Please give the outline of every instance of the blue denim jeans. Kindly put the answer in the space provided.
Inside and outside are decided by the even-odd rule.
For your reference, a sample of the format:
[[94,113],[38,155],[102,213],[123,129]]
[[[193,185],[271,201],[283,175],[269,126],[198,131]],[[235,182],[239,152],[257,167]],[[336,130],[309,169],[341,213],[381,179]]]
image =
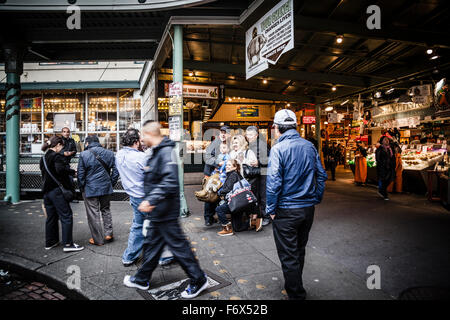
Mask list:
[[130,197],[130,203],[133,209],[134,213],[133,221],[130,230],[128,241],[128,246],[125,251],[122,258],[123,263],[130,263],[134,261],[138,258],[141,253],[143,247],[144,241],[144,237],[142,233],[142,229],[145,216],[145,214],[139,211],[138,208],[140,204],[144,199],[140,198]]

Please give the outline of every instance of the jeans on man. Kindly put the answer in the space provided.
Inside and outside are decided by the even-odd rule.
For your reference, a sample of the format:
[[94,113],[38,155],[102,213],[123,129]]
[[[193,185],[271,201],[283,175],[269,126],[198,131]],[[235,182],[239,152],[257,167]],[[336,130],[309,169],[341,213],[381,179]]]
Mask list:
[[145,198],[138,198],[130,196],[130,203],[133,209],[133,219],[128,240],[128,245],[122,256],[122,263],[131,263],[135,261],[139,256],[141,254],[144,242],[144,237],[142,233],[142,229],[145,216],[145,213],[140,212],[138,209],[139,206],[144,199]]
[[143,248],[144,252],[143,263],[135,275],[136,281],[139,282],[146,282],[150,281],[153,272],[158,265],[158,261],[162,254],[165,246],[167,245],[180,265],[187,274],[191,280],[191,283],[201,283],[205,276],[204,272],[200,268],[199,264],[196,259],[188,242],[179,224],[178,220],[169,220],[171,221],[157,222],[151,222],[148,231]]
[[204,207],[204,216],[205,222],[213,222],[213,217],[217,207],[218,203],[213,203],[205,202]]
[[62,245],[69,245],[73,244],[72,234],[73,230],[73,214],[69,203],[64,198],[60,188],[56,188],[46,193],[45,193],[43,198],[47,216],[45,228],[46,242],[46,247],[50,247],[59,241],[59,230],[58,219],[61,223],[62,233]]
[[303,286],[302,276],[305,254],[305,248],[308,241],[309,234],[313,221],[315,206],[291,209],[276,209],[276,215],[273,224],[273,228],[274,238],[278,254],[280,260],[285,281],[285,289],[289,298],[293,300],[302,300],[306,298],[306,292]]

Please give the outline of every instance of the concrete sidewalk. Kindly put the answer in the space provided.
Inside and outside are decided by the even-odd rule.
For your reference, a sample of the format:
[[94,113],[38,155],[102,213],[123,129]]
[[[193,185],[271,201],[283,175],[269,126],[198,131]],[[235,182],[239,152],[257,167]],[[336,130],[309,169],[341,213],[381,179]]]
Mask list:
[[[308,293],[308,299],[393,299],[404,289],[415,286],[450,286],[449,276],[450,214],[438,204],[427,202],[424,196],[404,195],[393,195],[392,200],[388,202],[378,198],[374,189],[370,187],[357,187],[352,184],[350,172],[337,171],[338,181],[328,181],[323,203],[316,207],[315,221],[310,235],[304,272],[304,283]],[[83,202],[72,204],[74,215],[74,240],[87,248],[79,253],[63,253],[61,247],[46,251],[44,247],[44,217],[40,201],[31,201],[13,205],[0,206],[0,260],[16,264],[65,283],[69,276],[66,269],[73,264],[81,269],[81,294],[90,299],[144,299],[136,290],[127,288],[121,283],[125,274],[134,274],[136,267],[126,268],[122,266],[121,256],[126,246],[132,215],[131,206],[126,202],[113,202],[112,207],[115,242],[100,247],[88,245],[90,235]],[[273,238],[271,224],[259,232],[251,231],[238,233],[230,237],[218,237],[219,225],[207,228],[203,221],[203,204],[195,200],[194,193],[200,186],[191,185],[185,187],[186,196],[192,215],[180,220],[187,235],[203,268],[229,281],[231,285],[200,296],[196,299],[284,299],[283,277]],[[176,281],[186,278],[180,266],[176,265],[169,268],[157,268],[151,281],[151,287],[157,287],[169,281]],[[368,265],[378,265],[381,269],[381,290],[369,290],[366,285]]]

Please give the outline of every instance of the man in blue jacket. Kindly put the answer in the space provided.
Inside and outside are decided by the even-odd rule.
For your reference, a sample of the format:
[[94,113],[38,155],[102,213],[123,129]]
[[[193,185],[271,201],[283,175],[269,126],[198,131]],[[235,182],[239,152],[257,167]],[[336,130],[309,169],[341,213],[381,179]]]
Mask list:
[[306,245],[313,221],[315,205],[320,203],[323,196],[327,175],[322,165],[316,149],[312,143],[300,137],[296,129],[297,122],[295,113],[287,109],[282,109],[275,114],[274,123],[275,134],[279,142],[273,146],[270,153],[267,177],[266,211],[273,220],[273,229],[274,237],[285,280],[285,289],[290,300],[302,300],[306,298],[306,292],[303,286],[302,277]]
[[77,177],[79,189],[82,193],[86,210],[89,227],[91,231],[92,237],[89,241],[90,244],[99,245],[103,245],[105,241],[110,243],[113,239],[113,230],[111,213],[110,208],[110,196],[113,192],[113,186],[117,183],[119,176],[118,170],[116,169],[114,153],[112,151],[105,149],[100,145],[97,135],[86,136],[85,143],[85,149],[80,155],[78,164]]
[[138,207],[139,211],[147,214],[148,216],[143,228],[145,235],[143,264],[134,276],[124,276],[124,285],[143,290],[148,290],[151,277],[165,246],[167,245],[177,261],[190,278],[190,283],[180,296],[184,298],[194,298],[208,287],[207,277],[201,269],[179,224],[178,219],[180,212],[180,201],[177,156],[174,151],[175,143],[166,137],[161,135],[159,122],[149,121],[143,125],[143,141],[147,146],[152,147],[152,154],[144,168],[144,199]]

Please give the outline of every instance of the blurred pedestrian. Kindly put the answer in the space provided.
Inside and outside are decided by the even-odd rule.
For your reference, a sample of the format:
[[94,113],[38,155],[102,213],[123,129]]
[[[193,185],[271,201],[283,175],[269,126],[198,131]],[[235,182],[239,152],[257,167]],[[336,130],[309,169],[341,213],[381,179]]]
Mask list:
[[295,113],[287,109],[282,109],[275,114],[274,123],[275,134],[278,139],[278,143],[272,147],[269,159],[267,182],[267,204],[266,211],[272,216],[274,237],[285,280],[285,288],[289,299],[297,299],[301,300],[306,298],[306,292],[303,286],[302,276],[306,246],[314,215],[315,205],[321,202],[323,196],[327,175],[322,166],[320,158],[314,145],[300,136],[296,129],[297,121]]
[[327,150],[327,159],[328,167],[331,171],[332,179],[333,181],[337,180],[335,178],[336,167],[338,163],[340,155],[340,151],[337,147],[337,143],[333,142],[331,148],[330,146]]
[[113,186],[117,183],[119,176],[115,163],[115,158],[113,152],[104,148],[100,144],[97,135],[88,135],[85,140],[85,150],[80,154],[80,158],[78,164],[78,184],[83,196],[88,222],[92,237],[88,242],[93,245],[103,245],[104,243],[113,241],[113,229],[111,212],[110,207],[110,198],[113,191]]
[[59,232],[58,219],[61,223],[63,252],[71,252],[83,250],[85,248],[73,242],[73,213],[70,204],[70,200],[64,196],[63,189],[68,191],[74,193],[73,186],[70,180],[70,175],[75,175],[75,170],[72,170],[64,158],[64,156],[60,153],[64,146],[64,141],[62,137],[54,136],[43,144],[42,149],[45,153],[40,161],[40,168],[43,179],[43,189],[42,187],[44,205],[46,212],[46,219],[45,232],[46,242],[45,249],[48,250],[58,246],[60,244],[59,239]]
[[125,276],[123,285],[144,290],[148,290],[151,277],[166,244],[190,279],[190,283],[186,289],[181,295],[182,298],[194,298],[208,287],[207,275],[202,271],[180,226],[178,220],[180,213],[180,202],[177,157],[174,150],[175,143],[161,134],[159,122],[149,121],[143,125],[143,140],[147,145],[152,147],[152,155],[148,160],[145,168],[144,187],[145,199],[138,207],[139,211],[147,213],[148,223],[144,222],[144,231],[145,235],[143,264],[134,276]]
[[403,170],[402,161],[401,155],[402,151],[400,147],[396,142],[394,145],[393,143],[393,149],[395,152],[395,177],[393,181],[388,185],[387,192],[391,193],[395,191],[397,193],[401,193],[402,191],[402,174]]
[[363,144],[361,140],[356,140],[357,145],[355,153],[355,173],[354,180],[357,185],[360,185],[365,184],[367,177],[367,161],[366,159],[367,155],[367,151]]
[[395,154],[390,144],[390,139],[386,136],[382,136],[380,139],[380,145],[375,152],[376,160],[377,175],[379,183],[378,186],[378,194],[385,200],[389,200],[387,189],[388,185],[395,179]]

